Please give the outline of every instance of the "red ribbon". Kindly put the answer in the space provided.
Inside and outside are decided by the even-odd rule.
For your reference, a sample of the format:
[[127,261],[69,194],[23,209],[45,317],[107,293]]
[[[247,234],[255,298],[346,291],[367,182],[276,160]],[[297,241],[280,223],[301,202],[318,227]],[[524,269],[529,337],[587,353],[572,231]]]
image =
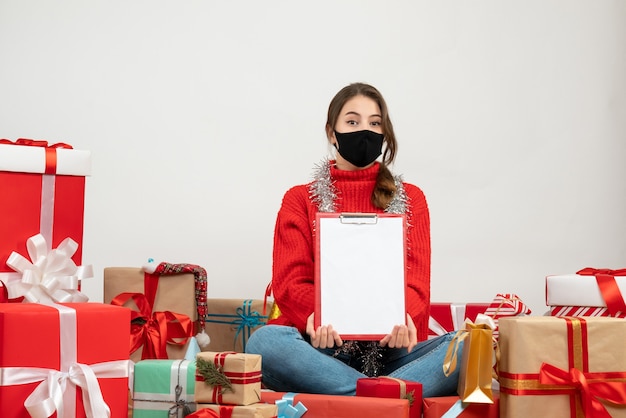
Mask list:
[[72,149],[71,145],[64,143],[57,143],[49,145],[47,141],[41,140],[35,140],[23,138],[19,138],[14,142],[7,139],[0,139],[0,144],[43,147],[45,148],[45,174],[55,174],[57,166],[57,158],[56,149],[60,148],[67,149]]
[[57,143],[48,145],[48,142],[44,140],[35,140],[23,138],[20,138],[13,142],[7,139],[0,139],[0,143],[3,144],[17,145],[32,146],[46,147],[53,148],[59,148],[70,149],[74,148],[70,145],[65,143]]
[[11,299],[8,295],[8,291],[6,286],[4,282],[0,281],[0,303],[20,303],[24,300],[24,296],[23,296],[16,298]]
[[272,293],[272,282],[270,281],[267,286],[266,289],[264,297],[264,301],[263,306],[262,315],[265,316],[267,315],[267,302],[269,297],[271,297]]
[[[139,311],[131,311],[131,327],[130,354],[143,346],[142,359],[168,359],[166,348],[167,344],[184,345],[193,334],[193,324],[187,315],[175,313],[169,311],[159,312],[152,312],[153,305],[146,295],[139,293],[124,292],[118,295],[110,302],[114,305],[123,306],[128,300],[133,299]],[[184,339],[179,342],[174,339]]]
[[224,406],[220,405],[219,408],[219,417],[222,418],[232,418],[235,406]]
[[577,272],[576,274],[581,275],[595,276],[599,288],[603,298],[607,306],[607,311],[614,316],[619,312],[626,312],[626,303],[616,283],[615,276],[626,276],[626,269],[613,270],[607,269],[598,269],[587,267]]
[[[616,373],[587,373],[575,368],[571,368],[568,372],[550,364],[543,363],[540,369],[539,378],[540,383],[546,385],[566,386],[571,388],[580,394],[584,416],[591,418],[611,418],[611,416],[599,399],[602,399],[616,405],[621,405],[626,404],[626,382],[608,381],[611,378],[615,378]],[[626,373],[618,373],[622,378],[626,377]]]
[[187,418],[221,418],[221,416],[217,413],[214,411],[208,408],[204,408],[188,415],[187,414]]

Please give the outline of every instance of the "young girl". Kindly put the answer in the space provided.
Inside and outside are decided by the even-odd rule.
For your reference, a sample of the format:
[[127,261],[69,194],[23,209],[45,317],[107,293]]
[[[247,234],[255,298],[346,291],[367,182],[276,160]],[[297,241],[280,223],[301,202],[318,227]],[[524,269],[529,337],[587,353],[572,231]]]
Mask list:
[[[353,83],[339,91],[329,105],[326,129],[327,140],[336,150],[335,159],[324,161],[318,166],[312,183],[293,187],[285,193],[277,218],[274,239],[272,289],[279,314],[253,333],[247,344],[246,353],[262,354],[262,373],[265,386],[276,391],[351,395],[355,394],[357,379],[369,376],[388,376],[423,383],[423,397],[455,394],[458,377],[458,370],[448,377],[444,376],[442,367],[451,334],[427,341],[430,291],[430,228],[428,207],[423,193],[417,186],[404,182],[387,168],[396,158],[397,144],[386,103],[378,90],[369,84]],[[382,340],[373,342],[343,341],[330,323],[314,328],[313,317],[315,298],[314,284],[316,212],[349,212],[406,214],[406,234],[407,322],[394,327]],[[382,153],[382,162],[376,161]]]

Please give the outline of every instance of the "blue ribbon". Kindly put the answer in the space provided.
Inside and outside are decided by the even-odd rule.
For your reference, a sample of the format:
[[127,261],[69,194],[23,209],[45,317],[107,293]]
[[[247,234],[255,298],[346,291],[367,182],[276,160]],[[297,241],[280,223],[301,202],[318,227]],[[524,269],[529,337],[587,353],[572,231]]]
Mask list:
[[467,404],[465,404],[460,400],[459,400],[454,403],[452,407],[446,411],[444,415],[443,414],[441,418],[455,418],[459,416],[467,406]]
[[275,401],[278,411],[277,418],[300,418],[307,412],[307,408],[300,402],[293,407],[294,398],[298,394],[289,392],[283,395],[282,399]]
[[[260,314],[256,311],[252,311],[252,306],[253,300],[244,300],[242,306],[238,307],[235,315],[227,314],[208,314],[207,317],[206,322],[231,325],[236,327],[234,342],[235,347],[240,334],[242,341],[242,351],[245,352],[247,339],[251,336],[252,329],[265,324],[268,317]],[[209,319],[210,318],[216,318],[233,319],[229,321],[225,320],[221,320]]]

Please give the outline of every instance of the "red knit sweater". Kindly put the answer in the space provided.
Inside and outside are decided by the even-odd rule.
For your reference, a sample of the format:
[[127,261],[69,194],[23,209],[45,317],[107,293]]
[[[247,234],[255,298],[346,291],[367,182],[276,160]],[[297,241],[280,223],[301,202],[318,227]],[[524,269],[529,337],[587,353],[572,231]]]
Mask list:
[[[299,185],[287,190],[277,217],[274,239],[272,288],[275,300],[282,314],[277,318],[270,320],[268,323],[293,326],[304,332],[308,316],[313,312],[315,304],[314,279],[314,260],[315,252],[314,223],[317,207],[311,199],[308,185]],[[430,292],[430,225],[428,207],[423,193],[417,186],[403,182],[407,198],[407,221],[409,225],[407,232],[407,310],[412,317],[417,328],[418,340],[427,339]],[[331,174],[337,194],[335,205],[336,212],[356,212],[379,213],[384,212],[371,204],[371,198],[380,164],[376,163],[371,167],[363,170],[351,171],[338,170],[331,164]]]

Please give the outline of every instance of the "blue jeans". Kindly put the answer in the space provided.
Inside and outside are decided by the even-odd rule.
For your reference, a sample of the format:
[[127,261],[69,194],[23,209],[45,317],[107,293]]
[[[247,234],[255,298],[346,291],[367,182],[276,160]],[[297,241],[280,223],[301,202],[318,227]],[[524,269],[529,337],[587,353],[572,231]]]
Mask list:
[[[246,353],[258,354],[262,355],[262,368],[263,382],[266,387],[275,391],[343,395],[355,395],[357,379],[368,377],[348,364],[354,364],[354,359],[347,355],[333,356],[335,349],[319,349],[312,347],[296,328],[277,325],[266,325],[256,330],[249,338],[246,348]],[[405,348],[392,349],[387,347],[383,352],[383,375],[423,383],[423,397],[443,396],[456,394],[458,379],[458,368],[447,378],[443,373],[443,364],[448,345],[455,333],[449,333],[442,336],[419,343],[409,354]]]

